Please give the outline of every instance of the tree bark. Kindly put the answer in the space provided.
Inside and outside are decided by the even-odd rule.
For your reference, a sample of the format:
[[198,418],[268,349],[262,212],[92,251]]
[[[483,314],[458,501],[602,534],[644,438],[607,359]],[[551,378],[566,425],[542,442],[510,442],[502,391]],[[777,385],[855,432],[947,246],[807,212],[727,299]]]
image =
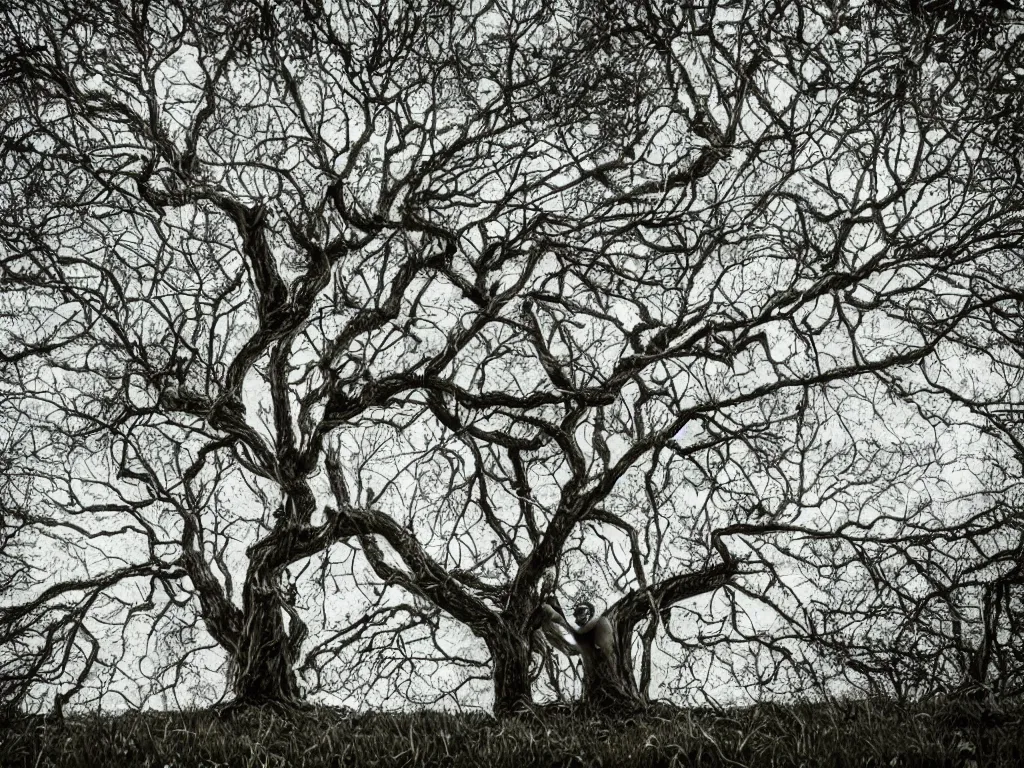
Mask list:
[[631,653],[632,630],[613,625],[611,629],[615,639],[614,648],[605,650],[583,646],[580,651],[584,666],[583,687],[583,702],[599,710],[619,713],[636,711],[645,708],[647,701],[638,688],[634,677]]
[[511,631],[503,633],[489,635],[485,640],[492,657],[494,690],[494,714],[498,717],[506,717],[530,708],[533,704],[530,674],[530,653],[528,640]]
[[[288,612],[284,597],[279,588],[280,568],[264,566],[258,558],[250,563],[243,594],[243,622],[236,660],[236,672],[233,683],[237,703],[241,704],[294,706],[300,703],[302,698],[295,670],[296,658],[305,632],[293,611]],[[290,632],[285,623],[286,611],[292,616]]]

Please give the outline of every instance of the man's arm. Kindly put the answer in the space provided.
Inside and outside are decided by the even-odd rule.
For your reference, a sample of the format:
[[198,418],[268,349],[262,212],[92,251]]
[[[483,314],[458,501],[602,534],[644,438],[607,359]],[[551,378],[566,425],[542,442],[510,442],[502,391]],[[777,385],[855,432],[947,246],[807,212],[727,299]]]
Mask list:
[[575,632],[563,616],[551,606],[543,602],[538,608],[543,613],[544,620],[542,627],[545,636],[554,647],[566,654],[577,654],[581,651],[575,639]]

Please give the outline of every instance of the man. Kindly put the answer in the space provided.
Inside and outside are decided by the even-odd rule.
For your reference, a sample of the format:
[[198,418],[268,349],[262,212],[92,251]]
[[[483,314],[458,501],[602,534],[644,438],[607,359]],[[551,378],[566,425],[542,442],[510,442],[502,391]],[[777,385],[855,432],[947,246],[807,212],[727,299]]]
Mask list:
[[541,603],[540,609],[546,618],[543,627],[544,635],[552,645],[567,654],[578,654],[583,658],[585,675],[606,675],[615,668],[615,641],[613,628],[609,620],[603,616],[595,616],[595,607],[590,601],[580,601],[574,608],[573,615],[578,627],[574,629],[556,608],[548,602]]
[[581,601],[574,606],[573,614],[577,627],[572,627],[562,614],[556,599],[552,595],[545,598],[538,609],[539,630],[551,645],[566,654],[580,655],[583,661],[583,699],[593,705],[611,709],[634,708],[640,700],[627,667],[621,665],[613,624],[605,615],[595,616],[595,606],[588,601]]
[[615,641],[613,628],[609,620],[603,615],[595,616],[595,606],[588,601],[581,601],[574,608],[574,617],[579,629],[572,631],[577,644],[580,648],[586,665],[588,659],[593,664],[604,661],[614,666]]

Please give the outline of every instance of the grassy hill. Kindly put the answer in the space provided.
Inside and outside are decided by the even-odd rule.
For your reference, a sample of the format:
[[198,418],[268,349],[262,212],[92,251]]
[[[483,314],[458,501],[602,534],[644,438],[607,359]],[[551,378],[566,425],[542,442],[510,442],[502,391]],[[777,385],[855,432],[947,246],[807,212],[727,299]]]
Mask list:
[[531,766],[757,766],[964,766],[1024,766],[1024,706],[985,707],[968,703],[940,702],[907,709],[881,700],[822,704],[762,705],[725,712],[689,711],[623,720],[549,709],[503,722],[485,715],[426,712],[407,714],[354,714],[319,708],[286,716],[270,710],[246,710],[225,717],[209,711],[161,713],[150,712],[71,718],[60,724],[31,718],[0,726],[0,766],[144,766],[156,768],[238,767],[421,766],[520,768]]

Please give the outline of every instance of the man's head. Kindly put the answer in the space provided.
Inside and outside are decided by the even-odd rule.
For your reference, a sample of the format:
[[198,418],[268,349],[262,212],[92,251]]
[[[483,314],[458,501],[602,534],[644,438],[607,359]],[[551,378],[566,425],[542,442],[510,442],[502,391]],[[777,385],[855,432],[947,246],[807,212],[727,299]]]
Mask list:
[[573,612],[574,618],[578,626],[582,626],[592,619],[595,613],[595,607],[590,601],[580,601],[575,606]]

